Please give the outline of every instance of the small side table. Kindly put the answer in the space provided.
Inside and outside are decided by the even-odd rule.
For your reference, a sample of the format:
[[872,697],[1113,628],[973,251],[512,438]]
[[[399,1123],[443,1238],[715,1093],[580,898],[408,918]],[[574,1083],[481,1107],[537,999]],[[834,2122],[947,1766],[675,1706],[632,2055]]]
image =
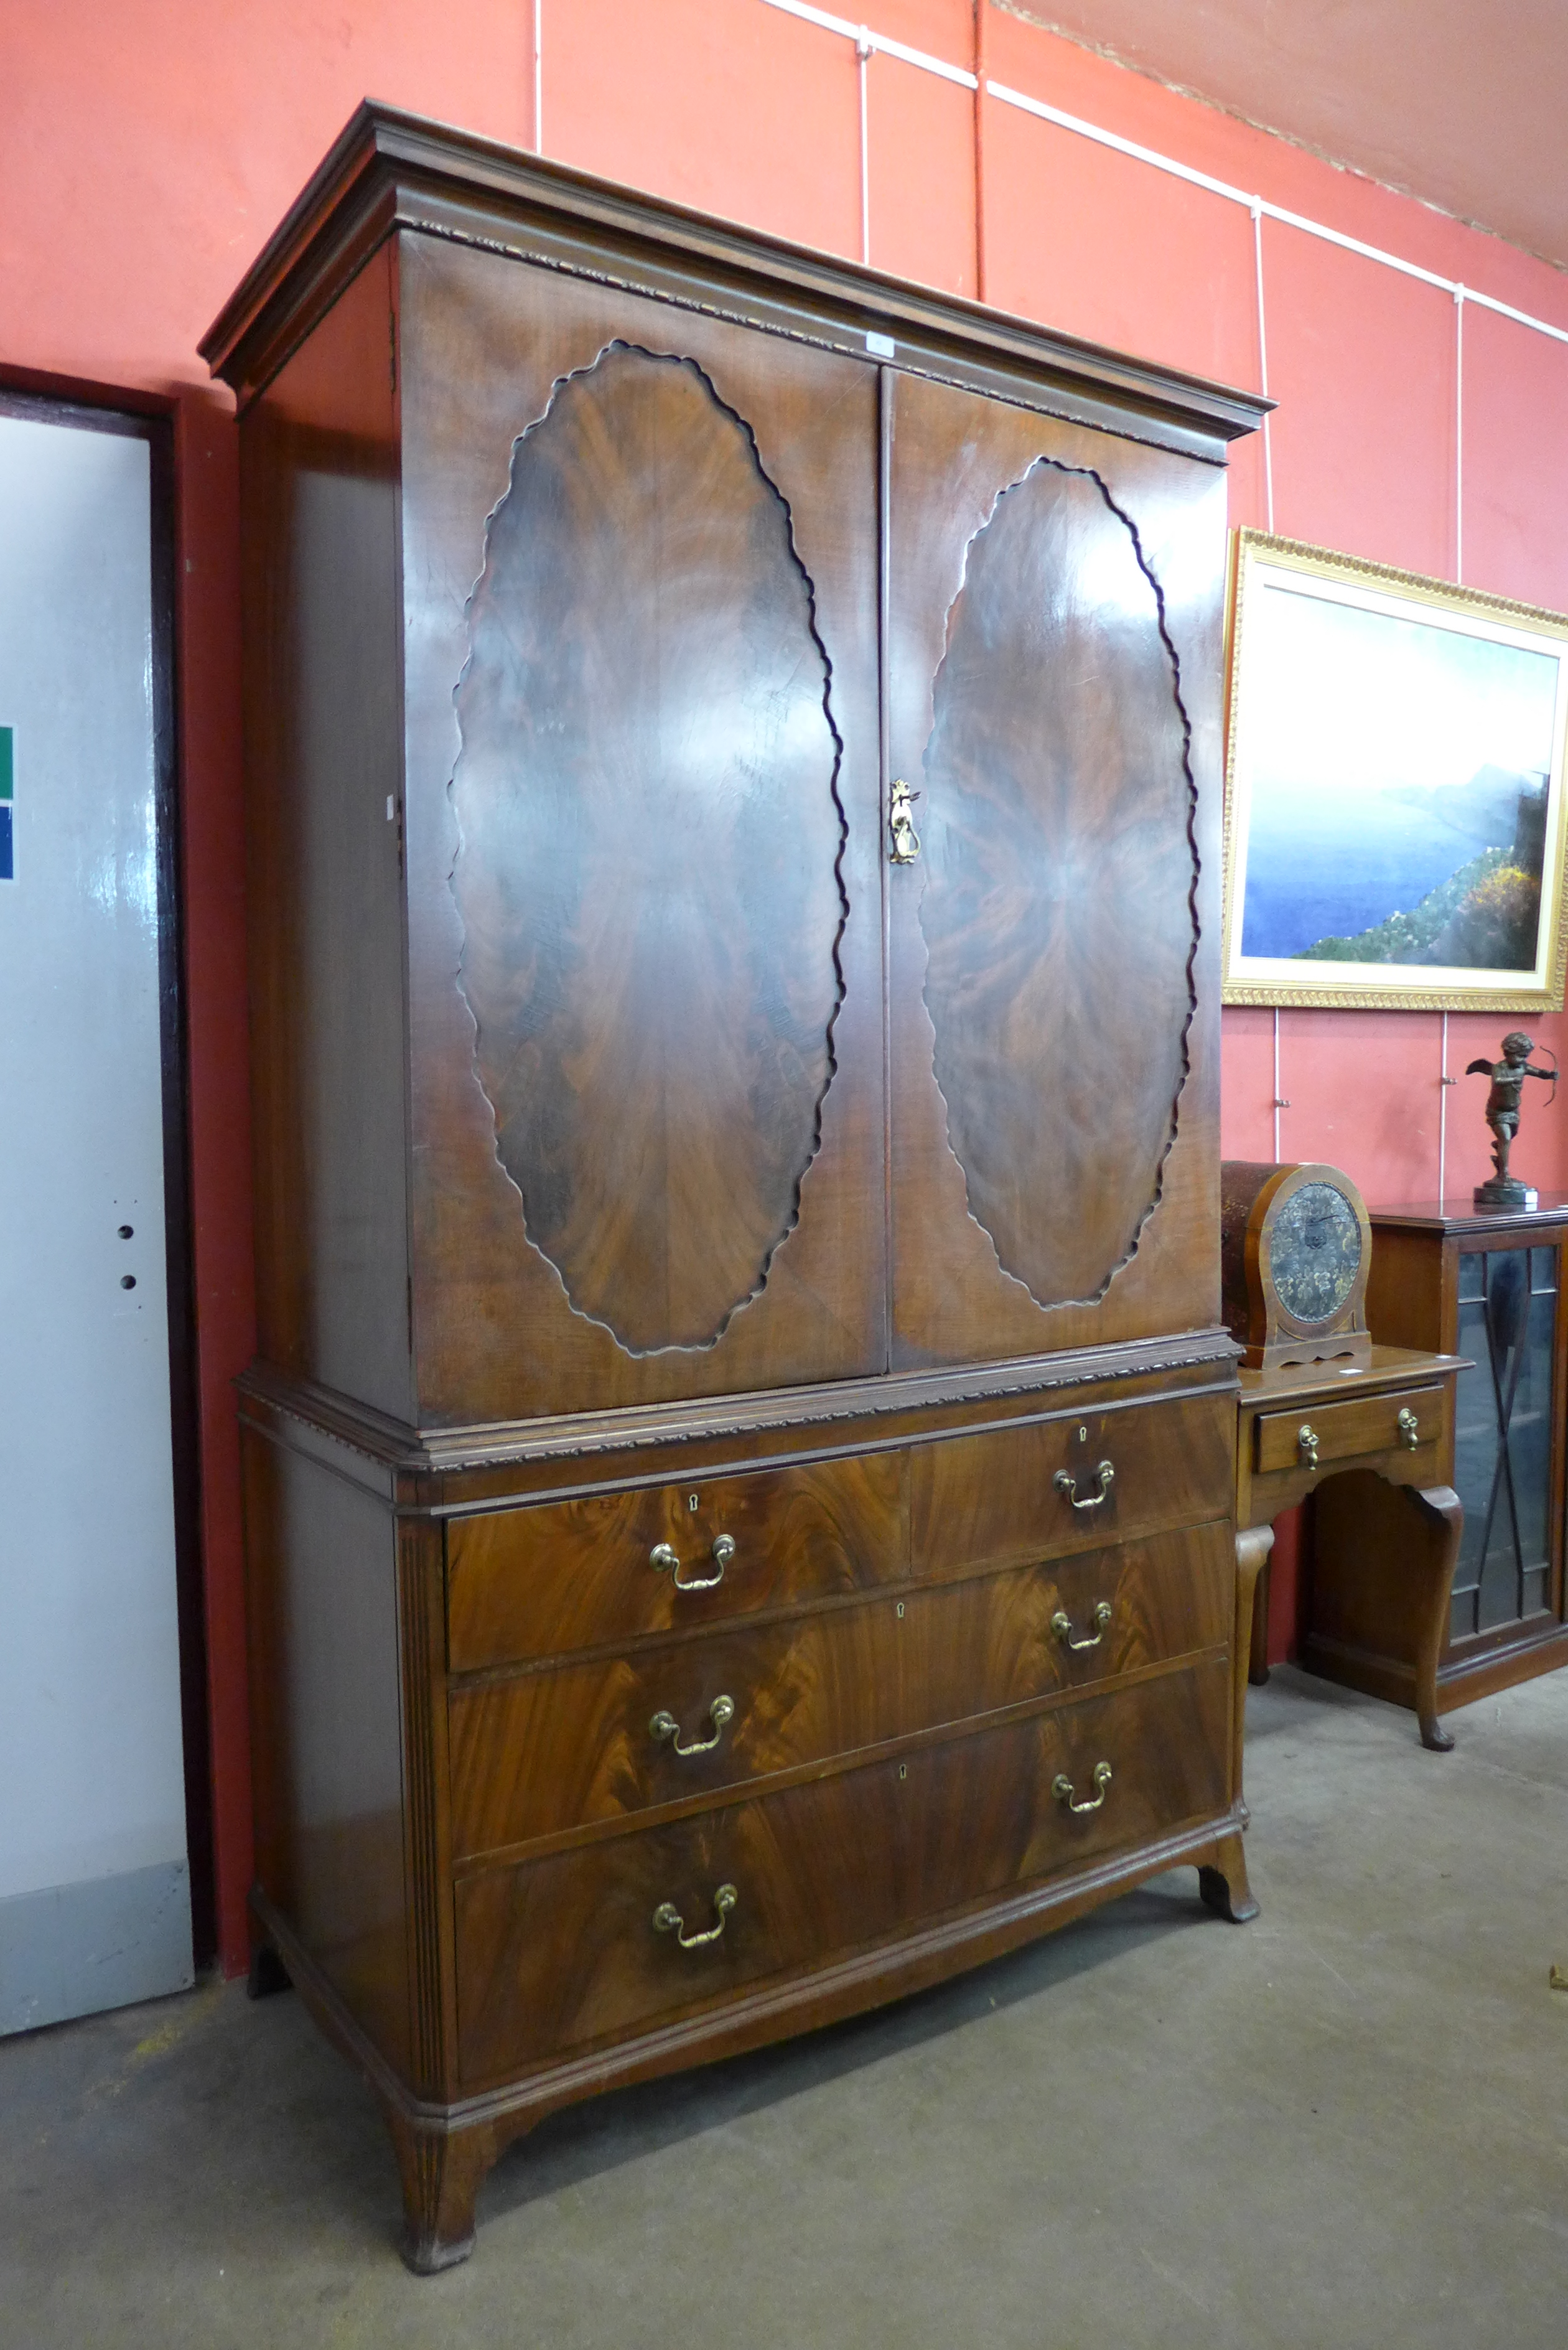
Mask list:
[[1459,1357],[1375,1345],[1368,1363],[1331,1362],[1240,1372],[1236,1503],[1240,1639],[1250,1641],[1252,1679],[1266,1678],[1266,1606],[1253,1606],[1257,1584],[1273,1541],[1272,1523],[1282,1512],[1330,1484],[1337,1506],[1318,1527],[1314,1555],[1314,1630],[1303,1664],[1330,1679],[1351,1679],[1336,1670],[1336,1648],[1354,1651],[1356,1625],[1355,1478],[1395,1489],[1424,1524],[1428,1539],[1408,1544],[1402,1569],[1413,1656],[1413,1701],[1425,1747],[1446,1752],[1454,1741],[1438,1723],[1436,1677],[1463,1527],[1462,1507],[1453,1487],[1456,1380],[1468,1363]]

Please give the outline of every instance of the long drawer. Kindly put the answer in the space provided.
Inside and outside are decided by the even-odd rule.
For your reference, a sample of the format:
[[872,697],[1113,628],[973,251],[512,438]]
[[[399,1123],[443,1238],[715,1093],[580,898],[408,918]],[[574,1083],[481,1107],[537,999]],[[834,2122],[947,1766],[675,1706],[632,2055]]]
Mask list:
[[936,1441],[914,1448],[910,1456],[910,1550],[917,1575],[930,1575],[1054,1557],[1165,1528],[1230,1516],[1233,1502],[1236,1403],[1230,1392],[1143,1404]]
[[[613,2035],[672,2018],[784,1970],[809,1967],[984,1898],[1220,1814],[1227,1800],[1230,1669],[1220,1659],[889,1761],[545,1858],[459,1877],[455,1889],[459,2064],[471,2089]],[[1060,1773],[1074,1803],[1096,1804],[1078,1814],[1052,1789]]]
[[909,1580],[926,1581],[1069,1555],[1231,1513],[1235,1404],[1229,1393],[1154,1402],[934,1441],[910,1448],[494,1512],[453,1522],[447,1534],[448,1663],[457,1672],[612,1645]]
[[524,1672],[453,1690],[450,1702],[453,1853],[459,1859],[728,1787],[1228,1642],[1233,1627],[1234,1559],[1230,1524],[1220,1523],[982,1579],[911,1590],[762,1627],[732,1627],[694,1641],[642,1647],[621,1658]]
[[452,1670],[477,1668],[708,1624],[782,1605],[850,1593],[905,1575],[905,1455],[889,1451],[492,1513],[452,1523],[447,1536],[448,1649]]

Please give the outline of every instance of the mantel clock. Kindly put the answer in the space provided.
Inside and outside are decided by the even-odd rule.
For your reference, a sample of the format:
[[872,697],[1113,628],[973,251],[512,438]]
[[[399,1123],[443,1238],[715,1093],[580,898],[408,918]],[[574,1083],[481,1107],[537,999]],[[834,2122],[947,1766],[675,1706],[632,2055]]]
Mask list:
[[1284,1164],[1226,1161],[1221,1166],[1221,1242],[1223,1314],[1232,1336],[1243,1347],[1246,1366],[1262,1368],[1342,1357],[1365,1363],[1372,1351],[1364,1305],[1371,1255],[1370,1223],[1357,1187],[1339,1170],[1320,1162]]

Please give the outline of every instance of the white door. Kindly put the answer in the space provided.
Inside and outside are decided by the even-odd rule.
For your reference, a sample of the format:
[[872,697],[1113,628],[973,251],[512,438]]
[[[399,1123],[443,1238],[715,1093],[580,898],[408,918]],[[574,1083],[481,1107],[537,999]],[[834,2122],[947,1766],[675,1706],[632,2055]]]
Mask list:
[[0,2033],[172,1991],[193,1980],[181,1722],[164,1215],[150,448],[140,435],[34,413],[0,413]]

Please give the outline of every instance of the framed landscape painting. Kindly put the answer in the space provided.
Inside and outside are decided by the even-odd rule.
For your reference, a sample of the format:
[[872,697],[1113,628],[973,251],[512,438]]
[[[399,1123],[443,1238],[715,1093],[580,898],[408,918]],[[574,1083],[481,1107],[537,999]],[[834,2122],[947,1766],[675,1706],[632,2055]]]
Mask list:
[[1230,635],[1223,1001],[1233,1003],[1537,1011],[1563,1003],[1564,740],[1568,731],[1568,618],[1245,530],[1233,536]]

